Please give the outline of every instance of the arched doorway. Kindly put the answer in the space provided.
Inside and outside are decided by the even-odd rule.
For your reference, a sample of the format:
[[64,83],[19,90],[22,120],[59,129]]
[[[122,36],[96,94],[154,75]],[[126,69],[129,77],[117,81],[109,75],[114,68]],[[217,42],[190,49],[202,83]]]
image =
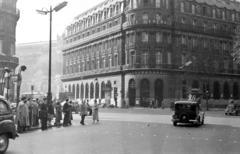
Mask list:
[[112,88],[111,83],[112,82],[108,81],[105,88],[105,102],[109,104],[111,103],[111,99],[112,93],[111,95],[112,91]]
[[129,81],[128,88],[129,105],[131,106],[135,106],[136,100],[136,84],[134,79],[130,79]]
[[230,92],[228,82],[226,82],[224,83],[223,94],[223,98],[225,99],[229,99],[230,97]]
[[85,88],[85,99],[88,99],[89,97],[89,87],[88,83],[86,83]]
[[199,82],[196,80],[195,79],[192,83],[192,88],[199,88]]
[[235,99],[239,99],[239,87],[237,82],[234,82],[233,87],[233,98]]
[[95,99],[98,99],[99,97],[99,84],[100,83],[96,82],[95,87]]
[[220,94],[221,96],[220,91],[220,86],[219,82],[215,81],[213,87],[213,98],[216,99],[220,99]]
[[141,106],[147,107],[149,106],[150,98],[150,84],[148,79],[142,79],[140,83],[140,100]]
[[160,107],[162,103],[163,97],[163,81],[161,79],[157,79],[155,82],[154,86],[155,86],[154,90],[155,88],[155,100],[157,104],[156,103],[157,107]]
[[94,97],[94,84],[92,82],[90,85],[90,99],[93,99]]
[[78,100],[79,98],[80,92],[79,85],[80,84],[77,84],[76,97]]
[[82,100],[84,97],[84,86],[82,82],[81,87],[81,91],[80,96]]
[[103,81],[101,84],[101,99],[104,99],[105,97],[105,83]]
[[72,88],[72,99],[75,99],[75,85],[73,85]]

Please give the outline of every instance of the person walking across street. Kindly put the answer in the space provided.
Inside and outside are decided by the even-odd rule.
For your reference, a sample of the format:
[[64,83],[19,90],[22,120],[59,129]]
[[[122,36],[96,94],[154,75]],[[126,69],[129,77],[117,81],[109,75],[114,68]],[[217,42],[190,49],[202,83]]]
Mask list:
[[85,125],[84,119],[85,121],[85,117],[87,114],[87,106],[84,100],[81,105],[80,110],[81,119],[80,124]]
[[99,112],[99,107],[97,103],[97,100],[94,100],[94,103],[92,111],[93,109],[93,123],[94,125],[95,121],[99,122],[99,117],[98,110]]
[[48,99],[44,98],[43,102],[40,106],[40,113],[41,127],[42,130],[46,130],[47,128],[48,113],[47,104],[47,100]]

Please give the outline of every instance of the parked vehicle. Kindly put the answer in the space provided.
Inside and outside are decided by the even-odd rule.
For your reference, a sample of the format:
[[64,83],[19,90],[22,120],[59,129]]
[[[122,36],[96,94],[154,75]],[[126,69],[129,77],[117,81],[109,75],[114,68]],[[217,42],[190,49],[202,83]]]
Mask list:
[[195,101],[189,100],[185,100],[187,101],[176,101],[175,100],[173,110],[174,108],[174,113],[172,117],[172,121],[174,126],[177,126],[178,123],[190,123],[198,125],[202,125],[204,124],[205,112],[201,111],[200,103],[199,103]]
[[17,133],[14,122],[13,114],[9,103],[1,96],[0,97],[0,154],[1,154],[5,153],[8,148],[9,142],[9,138],[14,139],[18,136]]
[[225,110],[225,115],[237,115],[235,116],[240,115],[240,105],[239,104],[235,104],[229,103],[231,104],[228,104]]

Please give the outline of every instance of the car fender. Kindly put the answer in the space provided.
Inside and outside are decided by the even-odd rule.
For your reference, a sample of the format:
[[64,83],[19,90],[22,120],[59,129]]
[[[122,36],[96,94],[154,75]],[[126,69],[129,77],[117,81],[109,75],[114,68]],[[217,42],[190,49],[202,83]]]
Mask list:
[[18,135],[17,134],[14,122],[11,120],[4,120],[0,122],[0,134],[5,134],[5,133],[9,134],[9,138],[15,139]]

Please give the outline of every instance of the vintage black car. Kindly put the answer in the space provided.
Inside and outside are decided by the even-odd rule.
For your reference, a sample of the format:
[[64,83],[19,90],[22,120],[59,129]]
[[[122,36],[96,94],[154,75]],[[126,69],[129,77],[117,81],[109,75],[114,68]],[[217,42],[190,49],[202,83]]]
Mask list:
[[175,126],[179,123],[190,123],[198,125],[203,125],[204,123],[205,113],[202,111],[201,110],[200,103],[199,103],[195,101],[189,100],[185,100],[187,101],[178,101],[174,102],[174,108],[173,106],[174,112],[174,113],[172,117],[172,121],[174,126]]
[[1,96],[0,97],[0,154],[1,154],[5,153],[8,147],[9,143],[9,138],[14,139],[18,136],[16,130],[15,126],[14,119],[9,103]]

